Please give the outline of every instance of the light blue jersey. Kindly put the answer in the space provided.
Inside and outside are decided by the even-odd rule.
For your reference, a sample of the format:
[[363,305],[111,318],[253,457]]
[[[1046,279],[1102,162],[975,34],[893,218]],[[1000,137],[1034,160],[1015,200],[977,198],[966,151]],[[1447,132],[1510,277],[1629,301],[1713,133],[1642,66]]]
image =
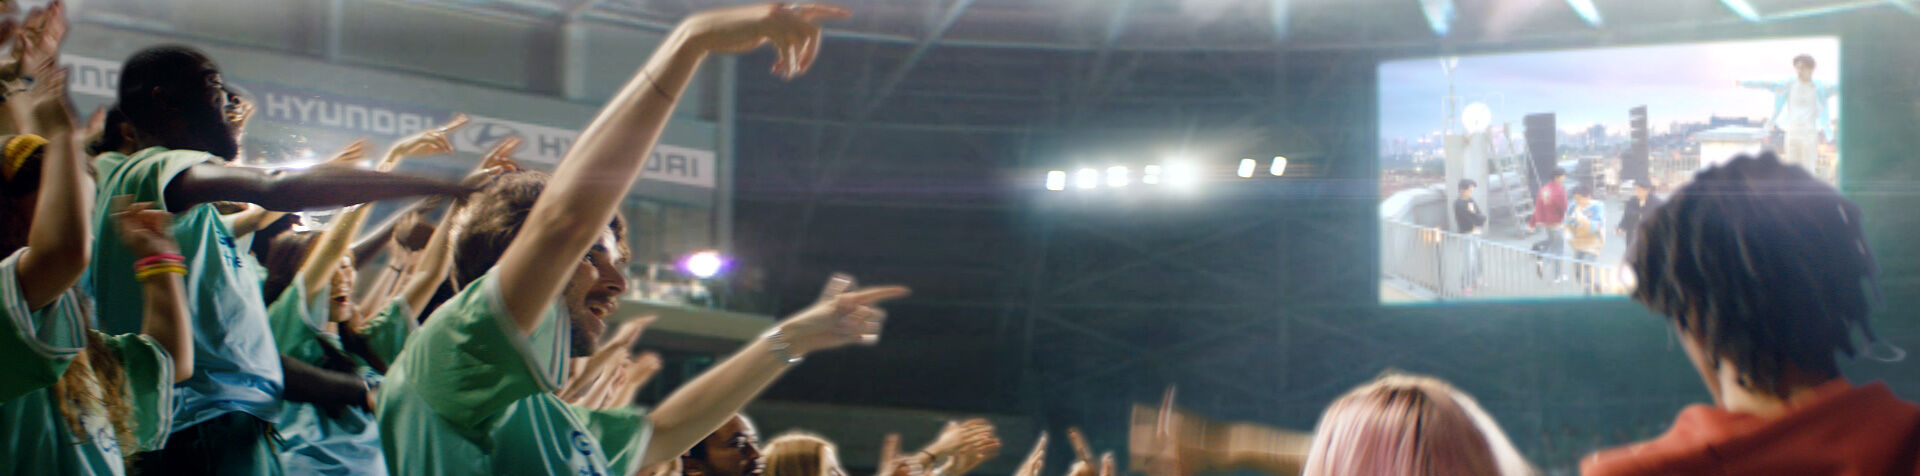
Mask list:
[[[190,379],[177,385],[173,429],[177,431],[230,412],[244,412],[269,422],[276,422],[283,382],[279,358],[268,323],[258,278],[248,270],[232,237],[212,204],[199,204],[175,216],[173,230],[188,272],[185,282],[195,350],[195,372]],[[113,224],[110,207],[99,206],[93,222],[95,233],[93,260],[82,283],[96,296],[110,297],[98,301],[98,328],[109,334],[138,333],[145,307],[141,285],[131,272],[137,257],[124,247]],[[97,203],[107,205],[114,196],[129,195],[137,202],[153,202],[159,209],[167,209],[164,191],[174,177],[189,167],[218,159],[203,152],[152,147],[128,156],[109,152],[93,160],[99,175]]]
[[[312,402],[283,402],[282,421],[277,430],[283,442],[280,452],[281,465],[288,475],[386,476],[387,472],[374,416],[362,408],[349,406],[338,416],[331,416]],[[342,348],[337,335],[322,331],[329,318],[329,297],[325,292],[309,297],[301,280],[295,279],[269,308],[270,322],[275,332],[275,342],[284,358],[296,359],[319,367],[328,354],[322,346],[329,346],[338,351]],[[377,381],[381,376],[357,356],[341,351],[353,359],[359,376]]]

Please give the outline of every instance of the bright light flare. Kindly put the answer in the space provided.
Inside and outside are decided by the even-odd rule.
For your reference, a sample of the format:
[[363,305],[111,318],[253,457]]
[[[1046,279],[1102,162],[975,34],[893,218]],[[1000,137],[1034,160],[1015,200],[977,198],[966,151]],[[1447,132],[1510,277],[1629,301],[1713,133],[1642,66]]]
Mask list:
[[726,259],[717,251],[708,250],[694,253],[684,258],[680,264],[680,268],[699,279],[710,278],[718,274],[726,265]]
[[1077,171],[1075,181],[1075,186],[1080,189],[1093,189],[1099,185],[1101,177],[1100,173],[1097,169],[1089,168],[1084,168]]
[[1130,173],[1128,168],[1124,166],[1112,166],[1107,169],[1106,180],[1107,187],[1118,188],[1128,186],[1130,179]]
[[1270,174],[1274,176],[1283,176],[1288,164],[1288,159],[1283,156],[1275,156],[1273,159],[1269,169]]
[[1257,166],[1257,162],[1255,159],[1245,158],[1240,161],[1237,172],[1237,176],[1244,178],[1251,178]]
[[1065,190],[1067,183],[1067,173],[1064,171],[1056,170],[1047,172],[1045,182],[1046,189],[1052,191],[1060,191]]
[[1165,166],[1165,180],[1169,185],[1178,186],[1190,186],[1196,182],[1196,177],[1194,169],[1191,165],[1184,163],[1170,163]]
[[1143,184],[1152,185],[1158,185],[1161,181],[1162,167],[1158,165],[1148,165],[1143,167],[1141,181]]

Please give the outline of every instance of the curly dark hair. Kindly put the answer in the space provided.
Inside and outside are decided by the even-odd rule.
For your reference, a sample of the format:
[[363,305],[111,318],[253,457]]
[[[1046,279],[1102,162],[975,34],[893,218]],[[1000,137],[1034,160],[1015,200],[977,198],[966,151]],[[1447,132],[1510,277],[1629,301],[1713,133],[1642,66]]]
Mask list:
[[1755,157],[1743,156],[1699,173],[1646,220],[1627,260],[1638,281],[1631,297],[1663,316],[1683,331],[1701,340],[1707,355],[1736,364],[1747,387],[1782,397],[1788,392],[1783,377],[1792,369],[1827,378],[1838,376],[1835,352],[1851,357],[1859,351],[1850,331],[1857,326],[1870,342],[1876,339],[1866,319],[1879,301],[1875,277],[1879,271],[1862,233],[1860,208],[1829,185],[1812,177],[1804,168],[1782,164],[1770,151]]

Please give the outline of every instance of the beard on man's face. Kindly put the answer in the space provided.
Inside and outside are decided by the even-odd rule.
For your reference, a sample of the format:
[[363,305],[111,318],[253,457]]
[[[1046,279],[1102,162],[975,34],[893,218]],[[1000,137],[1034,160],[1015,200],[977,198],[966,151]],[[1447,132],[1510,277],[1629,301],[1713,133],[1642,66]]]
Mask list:
[[239,147],[233,124],[227,120],[221,111],[210,106],[197,107],[183,115],[182,120],[196,148],[209,154],[226,159],[232,160],[238,157]]
[[566,300],[570,337],[570,354],[575,357],[583,357],[591,355],[607,326],[604,316],[597,315],[593,308],[597,306],[611,310],[612,300],[603,298],[597,293],[590,293],[583,290],[576,290],[571,284],[561,298]]

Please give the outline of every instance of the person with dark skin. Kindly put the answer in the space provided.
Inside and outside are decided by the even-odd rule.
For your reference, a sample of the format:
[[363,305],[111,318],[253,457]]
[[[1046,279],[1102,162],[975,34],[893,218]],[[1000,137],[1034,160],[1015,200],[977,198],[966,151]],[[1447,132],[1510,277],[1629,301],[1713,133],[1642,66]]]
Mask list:
[[683,476],[759,476],[764,470],[764,463],[759,446],[761,442],[756,429],[744,414],[736,414],[716,430],[680,456]]
[[[469,187],[333,164],[277,175],[250,168],[226,166],[238,153],[237,124],[229,118],[239,106],[214,62],[201,52],[186,46],[155,46],[133,54],[122,66],[116,107],[126,120],[123,132],[133,143],[105,151],[92,162],[99,175],[98,199],[126,194],[175,215],[173,230],[188,264],[187,286],[198,360],[193,378],[179,384],[173,433],[164,447],[142,454],[135,466],[144,474],[280,474],[279,462],[271,444],[287,373],[302,375],[311,369],[285,369],[274,347],[258,280],[244,265],[234,239],[213,205],[218,202],[246,202],[279,212],[328,207],[409,196],[462,194]],[[95,218],[94,260],[84,283],[97,296],[115,296],[98,301],[99,326],[110,334],[137,331],[142,300],[136,282],[114,271],[128,268],[137,258],[122,246],[110,219],[103,214]],[[131,155],[112,150],[138,150]]]

